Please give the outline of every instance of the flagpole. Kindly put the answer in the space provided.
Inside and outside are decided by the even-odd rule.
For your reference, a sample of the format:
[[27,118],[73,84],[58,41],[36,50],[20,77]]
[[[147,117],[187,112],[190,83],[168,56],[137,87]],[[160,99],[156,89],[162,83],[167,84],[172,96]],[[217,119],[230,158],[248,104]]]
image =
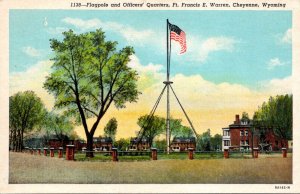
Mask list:
[[167,18],[167,80],[163,83],[166,85],[167,93],[167,110],[166,127],[166,132],[167,150],[167,154],[171,153],[170,152],[170,103],[169,96],[170,84],[174,83],[169,80],[170,70],[170,57],[171,45],[169,29],[169,22]]

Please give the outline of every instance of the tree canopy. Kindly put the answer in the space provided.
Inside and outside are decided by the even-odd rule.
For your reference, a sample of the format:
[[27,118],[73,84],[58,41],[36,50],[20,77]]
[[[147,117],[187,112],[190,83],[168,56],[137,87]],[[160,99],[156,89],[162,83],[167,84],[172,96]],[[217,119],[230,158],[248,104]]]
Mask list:
[[283,139],[291,139],[292,137],[292,125],[293,121],[292,100],[292,95],[285,94],[287,95],[279,95],[275,97],[270,97],[268,102],[264,102],[260,108],[254,113],[253,120],[254,125],[259,128],[264,129],[273,129],[275,134],[279,137]]
[[40,98],[32,91],[27,91],[23,92],[19,92],[9,98],[9,118],[10,140],[10,147],[15,151],[22,151],[23,147],[23,140],[24,134],[28,133],[39,127],[44,118],[46,114],[46,110]]
[[[154,138],[162,134],[165,134],[166,130],[166,120],[164,117],[160,117],[155,115],[151,117],[148,115],[143,115],[145,116],[141,116],[138,120],[138,124],[142,129],[144,126],[144,132],[143,137],[147,138],[150,143],[150,147],[152,145]],[[193,136],[193,132],[191,128],[186,126],[183,126],[181,122],[183,121],[181,119],[177,119],[171,118],[170,121],[170,141],[171,143],[171,138],[178,137],[188,138]]]
[[53,112],[48,112],[45,118],[45,123],[44,121],[43,127],[46,132],[47,135],[55,135],[58,140],[63,141],[73,133],[74,126],[73,125],[69,118],[64,115],[60,115]]
[[109,137],[114,141],[115,141],[116,132],[117,132],[118,123],[116,119],[116,117],[115,119],[114,117],[110,119],[104,128],[104,136]]
[[[87,139],[87,149],[91,151],[93,148],[93,137],[99,123],[113,102],[116,108],[124,108],[127,102],[136,102],[138,98],[137,82],[138,78],[137,72],[128,66],[130,60],[130,56],[134,53],[134,48],[127,46],[117,52],[117,42],[111,41],[106,41],[104,32],[100,29],[98,30],[81,34],[76,34],[71,30],[62,33],[64,37],[62,41],[55,39],[50,39],[51,48],[54,52],[55,57],[53,58],[52,73],[46,79],[44,83],[44,87],[47,91],[55,96],[55,107],[63,110],[65,114],[76,118],[77,123],[83,126]],[[90,129],[87,124],[87,119],[92,117],[96,118]],[[89,152],[88,156],[92,157],[94,155]]]
[[146,115],[139,117],[137,123],[141,128],[141,130],[144,130],[143,137],[147,138],[147,139],[149,142],[150,146],[152,146],[153,140],[155,137],[161,134],[165,131],[165,125],[166,122],[164,118],[154,115],[151,118],[149,115]]

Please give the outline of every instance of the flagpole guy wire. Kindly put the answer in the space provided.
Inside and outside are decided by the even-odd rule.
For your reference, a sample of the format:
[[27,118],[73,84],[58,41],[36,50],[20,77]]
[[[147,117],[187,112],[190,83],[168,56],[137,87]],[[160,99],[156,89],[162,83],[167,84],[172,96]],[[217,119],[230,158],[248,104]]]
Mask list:
[[166,128],[166,132],[167,150],[167,154],[171,153],[170,152],[170,98],[169,100],[170,94],[170,88],[182,110],[191,127],[191,128],[197,140],[198,136],[194,127],[191,121],[182,105],[179,100],[172,86],[171,85],[173,82],[169,80],[170,76],[170,67],[171,47],[171,40],[169,30],[170,32],[170,24],[168,20],[167,18],[167,76],[167,80],[163,82],[165,85],[160,94],[145,122],[143,124],[140,131],[139,130],[137,142],[138,144],[142,139],[149,124],[152,119],[161,99],[163,95],[165,90],[167,89],[167,109]]
[[146,130],[150,123],[150,121],[151,121],[158,106],[161,99],[166,88],[166,87],[165,85],[161,92],[151,111],[150,112],[150,113],[146,119],[146,120],[143,124],[140,131],[139,132],[137,136],[138,137],[137,142],[138,144],[141,141],[145,133],[145,128]]

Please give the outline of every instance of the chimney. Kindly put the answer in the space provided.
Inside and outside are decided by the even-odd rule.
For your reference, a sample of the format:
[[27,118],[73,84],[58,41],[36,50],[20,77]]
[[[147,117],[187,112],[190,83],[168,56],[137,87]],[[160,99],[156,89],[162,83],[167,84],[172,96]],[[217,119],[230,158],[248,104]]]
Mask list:
[[237,124],[240,124],[240,119],[238,113],[235,117],[235,122],[233,123]]

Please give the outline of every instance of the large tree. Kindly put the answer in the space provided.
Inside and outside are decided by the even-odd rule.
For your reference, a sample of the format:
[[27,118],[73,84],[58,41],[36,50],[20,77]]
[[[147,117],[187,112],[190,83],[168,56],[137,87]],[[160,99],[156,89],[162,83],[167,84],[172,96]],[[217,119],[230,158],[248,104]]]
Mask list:
[[[292,137],[292,125],[293,121],[292,100],[292,95],[291,95],[285,94],[287,95],[279,95],[275,97],[270,97],[268,102],[264,102],[260,108],[255,112],[253,117],[253,121],[256,127],[260,128],[260,130],[269,129],[273,129],[273,130],[275,134],[276,135],[283,140],[291,139]],[[280,143],[284,144],[284,140]],[[285,146],[287,145],[282,145]]]
[[[93,137],[101,120],[113,102],[117,108],[124,108],[127,102],[136,102],[139,93],[137,89],[137,83],[138,77],[137,72],[129,67],[128,64],[130,57],[134,52],[133,48],[128,46],[118,51],[116,50],[117,42],[110,41],[106,41],[104,32],[100,29],[95,31],[76,35],[72,30],[63,33],[64,37],[62,41],[51,39],[51,47],[55,55],[53,59],[52,72],[46,79],[44,86],[47,90],[55,96],[55,107],[64,110],[65,114],[70,115],[76,118],[77,123],[82,125],[86,135],[87,143],[87,151],[93,151]],[[95,117],[93,124],[89,127],[87,123],[87,118]],[[87,152],[86,156],[93,157],[93,152]]]
[[116,119],[116,117],[115,119],[114,117],[110,119],[104,128],[104,136],[106,137],[110,137],[114,142],[115,140],[116,133],[117,131],[118,123]]
[[164,118],[154,115],[152,117],[148,115],[145,115],[140,117],[139,116],[137,124],[141,127],[141,130],[143,130],[143,137],[147,139],[149,142],[151,148],[153,141],[153,140],[155,137],[161,134],[165,131],[165,118]]
[[32,91],[27,91],[23,92],[19,92],[9,98],[9,118],[10,140],[10,148],[15,151],[22,151],[23,147],[23,139],[25,134],[33,130],[38,128],[43,120],[46,114],[46,110],[40,98]]
[[[166,132],[166,120],[164,117],[146,115],[142,116],[138,119],[138,124],[142,129],[144,131],[143,136],[147,138],[150,142],[150,146],[152,146],[153,141],[155,137],[160,135]],[[179,137],[189,138],[193,136],[194,135],[192,130],[190,127],[184,126],[181,124],[182,120],[181,119],[177,119],[171,118],[170,121],[170,132],[169,141],[171,142],[172,138]]]
[[200,135],[199,136],[197,140],[197,148],[202,151],[210,151],[211,149],[211,136],[210,129],[207,129],[207,131]]
[[116,141],[114,141],[113,145],[119,150],[126,151],[130,145],[130,139],[128,138],[124,139],[126,138],[122,138]]
[[211,138],[211,146],[212,150],[220,150],[222,147],[222,136],[220,134],[216,134],[212,137]]

